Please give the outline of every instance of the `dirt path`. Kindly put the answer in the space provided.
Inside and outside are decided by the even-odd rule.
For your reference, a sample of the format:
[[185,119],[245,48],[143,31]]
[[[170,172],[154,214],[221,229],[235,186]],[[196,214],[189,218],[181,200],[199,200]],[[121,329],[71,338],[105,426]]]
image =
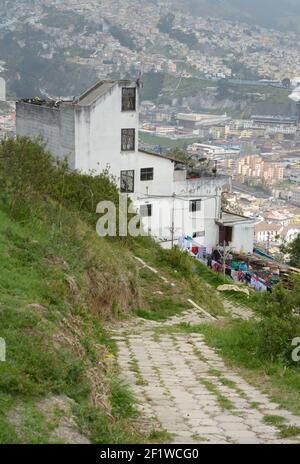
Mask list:
[[202,336],[197,334],[173,333],[167,329],[172,325],[183,321],[192,323],[207,322],[203,314],[194,307],[179,317],[172,318],[168,322],[160,323],[135,319],[114,331],[114,337],[117,342],[119,350],[118,362],[126,380],[136,395],[142,417],[146,423],[156,421],[162,429],[171,434],[168,443],[299,443],[299,439],[281,439],[277,427],[264,424],[264,416],[282,416],[288,425],[300,426],[300,418],[280,408],[257,389],[250,385],[238,375],[226,367],[223,361],[215,351],[207,346]]

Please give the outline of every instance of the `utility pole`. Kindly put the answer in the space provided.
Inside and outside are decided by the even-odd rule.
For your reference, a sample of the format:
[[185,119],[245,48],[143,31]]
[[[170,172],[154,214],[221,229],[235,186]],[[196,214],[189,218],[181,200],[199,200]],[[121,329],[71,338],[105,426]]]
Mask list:
[[267,237],[267,252],[269,255],[270,245],[270,233],[268,230]]
[[232,249],[228,247],[228,250],[226,250],[226,242],[224,239],[223,246],[223,272],[224,280],[225,282],[226,274],[226,261],[227,259],[230,255],[232,251]]
[[174,240],[175,226],[174,222],[175,210],[175,194],[174,192],[172,196],[173,200],[172,211],[171,230],[171,244],[172,250],[174,247]]

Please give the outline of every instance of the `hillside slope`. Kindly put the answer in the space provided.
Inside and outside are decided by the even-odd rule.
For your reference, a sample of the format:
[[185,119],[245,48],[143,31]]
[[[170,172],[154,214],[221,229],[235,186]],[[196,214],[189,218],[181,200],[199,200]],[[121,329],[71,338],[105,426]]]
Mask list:
[[[116,186],[106,174],[91,177],[70,171],[65,163],[56,163],[41,143],[24,139],[0,143],[0,336],[6,342],[6,362],[0,362],[0,443],[117,443],[147,441],[158,435],[151,430],[141,430],[133,396],[121,380],[116,360],[116,347],[109,335],[109,329],[116,321],[136,314],[161,320],[186,309],[186,299],[193,297],[196,302],[202,303],[214,312],[222,310],[222,305],[216,295],[208,296],[207,285],[189,273],[187,277],[172,270],[172,263],[184,271],[186,264],[180,253],[174,255],[169,263],[164,261],[161,249],[149,238],[100,238],[94,229],[97,221],[96,206],[100,200],[111,200],[117,207],[119,198]],[[165,296],[137,265],[136,255],[153,257],[175,275],[177,292]]]
[[[55,191],[54,176],[51,180],[51,161],[40,146],[24,141],[2,144],[0,150],[0,263],[0,336],[6,341],[6,362],[0,363],[0,443],[111,442],[139,440],[139,436],[131,426],[131,420],[135,415],[132,396],[119,379],[115,361],[115,348],[109,339],[104,328],[104,321],[128,312],[139,300],[136,268],[128,250],[98,237],[88,222],[88,212],[81,196],[81,212],[75,206],[67,208],[46,194],[46,189],[50,187]],[[78,176],[77,183],[84,192],[84,179]],[[94,179],[94,184],[105,185],[106,181]],[[38,167],[46,169],[39,175]],[[76,180],[72,185],[76,191]],[[34,161],[40,158],[40,165]],[[42,192],[38,191],[39,181]],[[65,190],[65,202],[68,194]]]
[[242,21],[261,26],[281,30],[293,30],[300,31],[299,23],[300,13],[300,3],[296,0],[207,0],[175,0],[176,3],[184,9],[188,8],[193,15],[216,17],[232,20]]

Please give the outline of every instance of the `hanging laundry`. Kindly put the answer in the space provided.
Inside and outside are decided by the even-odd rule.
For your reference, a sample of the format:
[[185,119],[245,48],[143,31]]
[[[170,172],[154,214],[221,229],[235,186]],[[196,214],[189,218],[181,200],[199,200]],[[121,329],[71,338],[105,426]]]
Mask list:
[[192,245],[192,249],[191,250],[194,255],[197,255],[199,251],[199,247],[194,245]]
[[219,250],[215,249],[214,251],[213,249],[212,255],[212,259],[215,261],[219,262],[221,258],[221,254],[220,254]]

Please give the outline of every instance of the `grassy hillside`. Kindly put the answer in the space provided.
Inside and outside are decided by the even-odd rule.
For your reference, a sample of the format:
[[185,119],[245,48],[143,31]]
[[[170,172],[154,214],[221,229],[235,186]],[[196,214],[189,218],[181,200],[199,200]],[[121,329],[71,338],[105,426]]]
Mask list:
[[[164,264],[164,252],[150,239],[101,238],[94,232],[97,220],[96,205],[101,199],[112,200],[118,207],[118,191],[112,180],[105,174],[92,177],[69,171],[65,163],[57,164],[44,149],[42,144],[25,139],[0,143],[0,335],[6,342],[6,362],[0,362],[0,443],[52,443],[71,442],[116,443],[148,441],[158,433],[152,430],[140,431],[134,398],[120,379],[120,373],[116,364],[116,348],[109,336],[108,324],[135,314],[157,320],[163,320],[186,309],[186,299],[193,297],[197,303],[215,312],[222,311],[222,304],[216,295],[207,296],[206,283],[199,278],[195,283],[195,276],[177,273]],[[134,255],[153,259],[161,269],[172,273],[178,289],[175,295],[155,291],[163,282],[156,282],[137,265]]]
[[[288,403],[294,404],[294,390],[299,387],[299,367],[292,364],[290,359],[291,339],[299,334],[299,319],[293,309],[299,307],[299,284],[291,294],[280,289],[272,295],[261,298],[227,294],[227,298],[238,305],[258,307],[260,320],[237,325],[224,310],[223,301],[216,289],[223,279],[175,248],[171,251],[163,250],[148,237],[132,238],[100,238],[95,231],[97,219],[96,204],[103,199],[112,201],[118,207],[118,191],[112,179],[105,173],[92,177],[69,171],[66,163],[56,163],[40,143],[24,139],[0,143],[0,337],[6,341],[6,362],[0,362],[0,443],[124,443],[149,442],[165,435],[156,424],[149,425],[154,429],[142,429],[133,395],[121,380],[121,374],[116,362],[117,349],[110,336],[110,328],[114,328],[117,322],[134,316],[162,322],[189,309],[188,299],[192,300],[212,314],[221,317],[221,325],[215,328],[200,329],[190,326],[183,330],[207,330],[208,342],[224,349],[224,355],[235,364],[242,364],[256,372],[249,359],[253,352],[259,363],[274,371],[277,383],[277,372],[289,373],[289,379],[282,377],[278,394],[287,392]],[[140,258],[159,272],[146,267],[135,258]]]
[[154,101],[158,104],[161,103],[172,104],[172,99],[176,97],[179,103],[184,103],[184,99],[187,98],[190,106],[193,111],[215,113],[226,113],[233,117],[249,117],[253,114],[272,114],[277,115],[279,112],[288,115],[292,114],[291,103],[288,98],[289,90],[262,85],[243,85],[225,80],[218,81],[214,81],[195,78],[177,78],[173,76],[151,73],[144,75],[144,87],[141,94],[141,99],[145,100],[149,99]]
[[[50,158],[39,145],[23,141],[3,143],[0,148],[0,260],[0,336],[6,340],[7,360],[0,365],[0,442],[45,443],[76,441],[113,442],[139,440],[139,435],[130,425],[135,412],[131,395],[119,379],[114,359],[115,348],[103,328],[103,321],[128,313],[139,301],[136,268],[128,249],[120,243],[116,245],[97,236],[89,222],[88,201],[84,198],[85,180],[84,176],[68,175],[64,169],[55,169]],[[90,183],[99,193],[104,186],[108,195],[113,197],[117,189],[105,179],[95,178]],[[62,172],[64,173],[64,199],[59,203],[55,200]],[[71,199],[72,189],[79,192],[77,202]]]

